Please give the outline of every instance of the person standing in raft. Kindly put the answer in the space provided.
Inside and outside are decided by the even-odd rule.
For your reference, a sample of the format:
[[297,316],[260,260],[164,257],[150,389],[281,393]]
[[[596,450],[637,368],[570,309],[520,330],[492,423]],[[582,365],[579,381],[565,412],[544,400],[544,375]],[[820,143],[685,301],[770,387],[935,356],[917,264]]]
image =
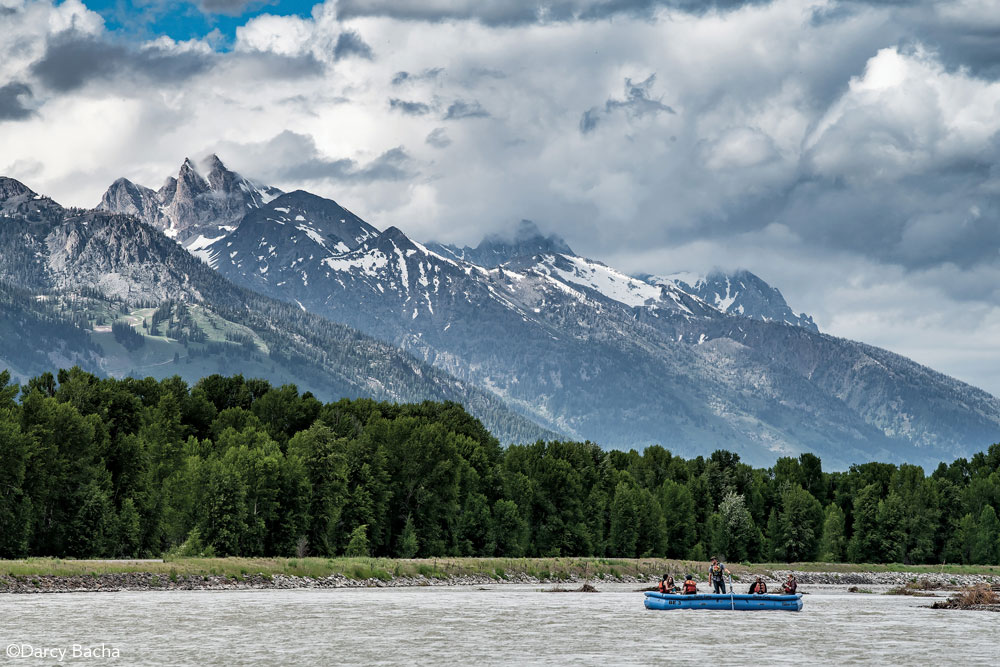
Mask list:
[[755,581],[752,583],[750,588],[748,592],[750,594],[767,594],[767,587],[761,576],[757,576]]
[[672,594],[678,590],[671,575],[664,574],[658,586],[658,592],[662,594]]
[[788,574],[786,582],[785,581],[782,588],[785,594],[792,595],[796,594],[797,586],[797,582],[793,574]]
[[717,558],[713,555],[709,569],[709,577],[714,589],[714,594],[726,594],[726,589],[725,579],[726,571],[725,565],[719,562]]
[[696,583],[693,578],[693,575],[687,574],[684,582],[682,594],[697,594],[698,592]]

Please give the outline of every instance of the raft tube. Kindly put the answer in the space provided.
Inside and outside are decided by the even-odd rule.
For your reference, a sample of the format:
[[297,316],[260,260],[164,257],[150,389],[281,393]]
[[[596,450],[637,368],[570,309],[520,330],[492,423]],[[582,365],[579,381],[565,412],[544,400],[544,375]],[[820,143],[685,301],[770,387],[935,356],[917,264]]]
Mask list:
[[692,595],[666,594],[655,592],[646,592],[644,602],[645,608],[657,610],[692,609],[753,611],[764,610],[799,611],[803,608],[802,594],[787,595],[767,594],[762,595],[746,594],[696,594]]

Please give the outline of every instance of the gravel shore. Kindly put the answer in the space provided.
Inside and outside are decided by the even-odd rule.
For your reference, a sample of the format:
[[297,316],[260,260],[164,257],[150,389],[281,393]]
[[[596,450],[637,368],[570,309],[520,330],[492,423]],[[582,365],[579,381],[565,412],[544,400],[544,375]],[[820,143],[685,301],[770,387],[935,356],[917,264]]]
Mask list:
[[[236,578],[215,575],[203,576],[168,575],[134,572],[72,576],[33,575],[23,576],[0,575],[0,593],[27,594],[52,593],[177,590],[277,590],[319,588],[367,588],[433,586],[480,586],[502,584],[542,585],[553,584],[567,586],[589,582],[598,586],[602,583],[629,584],[652,584],[659,580],[657,576],[639,577],[628,575],[587,580],[576,576],[565,579],[541,579],[521,573],[508,573],[503,579],[484,575],[469,575],[432,578],[422,576],[393,578],[388,580],[374,579],[353,579],[340,574],[318,578],[302,577],[280,574],[269,575],[251,574]],[[867,586],[902,586],[915,581],[934,588],[954,588],[982,583],[996,583],[997,577],[928,573],[883,572],[871,573],[802,572],[790,570],[777,570],[764,574],[765,580],[775,588],[791,573],[795,575],[800,585]],[[733,576],[736,583],[747,581],[751,575]]]

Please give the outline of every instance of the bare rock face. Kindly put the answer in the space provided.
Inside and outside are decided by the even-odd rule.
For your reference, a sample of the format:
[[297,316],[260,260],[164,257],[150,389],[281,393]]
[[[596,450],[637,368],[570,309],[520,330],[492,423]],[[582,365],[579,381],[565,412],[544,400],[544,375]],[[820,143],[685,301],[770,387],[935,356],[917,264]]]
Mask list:
[[116,180],[103,195],[97,210],[133,215],[189,248],[220,238],[233,230],[238,222],[249,212],[260,207],[282,193],[276,188],[260,185],[226,168],[218,156],[213,154],[203,161],[200,169],[191,159],[185,159],[176,177],[169,177],[157,192],[123,178]]

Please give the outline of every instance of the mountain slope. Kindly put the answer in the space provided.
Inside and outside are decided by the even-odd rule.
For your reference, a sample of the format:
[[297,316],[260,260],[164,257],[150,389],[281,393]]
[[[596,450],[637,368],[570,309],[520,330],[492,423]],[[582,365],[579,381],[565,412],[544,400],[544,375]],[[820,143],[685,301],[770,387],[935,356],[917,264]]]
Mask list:
[[677,279],[634,278],[594,260],[578,257],[563,243],[525,225],[511,240],[488,239],[475,249],[419,244],[395,228],[371,231],[357,246],[336,243],[337,231],[322,224],[320,210],[338,205],[316,198],[265,213],[267,206],[245,217],[234,232],[205,249],[212,265],[229,279],[391,342],[467,381],[488,389],[554,430],[617,447],[661,443],[686,456],[727,447],[754,463],[769,463],[776,455],[815,451],[832,467],[873,459],[904,460],[928,464],[971,452],[1000,437],[1000,403],[992,396],[882,350],[820,334],[809,316],[794,314],[777,291],[749,272],[714,275],[693,284]]
[[[240,372],[281,382],[293,382],[325,399],[365,396],[393,401],[450,400],[461,402],[504,440],[523,440],[554,435],[511,411],[496,396],[466,384],[388,345],[340,324],[305,313],[301,309],[233,285],[174,242],[132,216],[66,209],[9,179],[0,180],[0,256],[18,260],[0,263],[0,286],[20,306],[5,313],[1,325],[10,331],[60,316],[48,339],[24,340],[21,348],[0,345],[0,351],[9,350],[6,364],[22,376],[38,371],[52,356],[102,372],[198,378],[211,372]],[[114,331],[114,322],[129,324],[134,335]]]

